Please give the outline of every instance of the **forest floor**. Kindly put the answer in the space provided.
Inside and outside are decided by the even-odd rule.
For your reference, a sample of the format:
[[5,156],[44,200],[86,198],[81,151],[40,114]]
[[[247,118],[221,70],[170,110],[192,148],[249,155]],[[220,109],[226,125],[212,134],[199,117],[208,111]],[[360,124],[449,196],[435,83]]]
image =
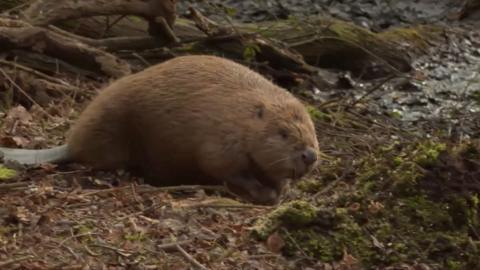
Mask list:
[[[367,27],[374,31],[382,31],[391,26],[421,23],[445,25],[456,31],[445,33],[445,42],[432,47],[430,52],[412,62],[419,81],[393,80],[372,92],[378,82],[351,77],[349,89],[321,89],[316,93],[318,106],[312,110],[323,152],[329,156],[312,175],[291,189],[278,207],[258,206],[239,201],[216,187],[185,186],[164,188],[145,185],[124,171],[96,172],[77,164],[8,169],[0,166],[0,269],[306,269],[480,269],[480,145],[477,141],[480,122],[480,40],[479,23],[474,19],[452,23],[447,20],[447,14],[453,10],[448,1],[409,1],[388,5],[382,1],[220,1],[235,9],[235,19],[242,21],[260,21],[305,14],[330,14]],[[15,103],[9,104],[1,115],[0,140],[2,145],[35,148],[62,144],[66,132],[83,108],[106,82],[90,81],[59,75],[61,79],[82,90],[80,97],[73,93],[50,105],[25,108]],[[361,100],[361,106],[352,107],[342,101]],[[216,15],[205,5],[198,7],[207,15]]]

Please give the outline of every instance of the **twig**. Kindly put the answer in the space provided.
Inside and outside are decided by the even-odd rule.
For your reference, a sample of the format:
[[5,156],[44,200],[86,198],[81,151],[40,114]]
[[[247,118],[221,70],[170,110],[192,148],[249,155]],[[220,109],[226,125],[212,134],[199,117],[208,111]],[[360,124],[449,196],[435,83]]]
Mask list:
[[148,189],[137,191],[140,193],[146,193],[162,191],[167,192],[183,191],[202,190],[200,189],[208,190],[223,191],[225,190],[223,186],[217,185],[213,186],[213,185],[209,186],[205,185],[206,186],[200,185],[180,185],[178,186],[173,186],[159,187],[153,188],[149,187]]
[[51,115],[41,106],[27,93],[1,68],[0,69],[0,73],[13,85],[14,85],[17,90],[23,94],[26,98],[34,104],[38,106],[42,112],[43,112],[51,119],[55,118]]
[[394,78],[397,77],[395,74],[392,74],[386,77],[386,78],[376,85],[374,86],[370,89],[363,95],[359,98],[347,106],[346,108],[348,111],[348,109],[353,107],[368,96],[370,95],[379,89],[388,82]]
[[118,254],[124,257],[127,257],[131,255],[131,252],[130,252],[126,250],[122,249],[107,245],[103,244],[93,244],[93,246],[101,247],[107,249],[114,251]]
[[312,196],[312,200],[314,201],[319,197],[325,194],[334,188],[342,179],[343,178],[338,178],[330,183],[324,188],[320,191],[316,193],[316,194]]
[[277,258],[281,258],[281,255],[273,254],[261,254],[257,255],[252,255],[248,256],[248,258],[257,260],[260,259]]
[[30,259],[34,258],[35,257],[31,255],[27,255],[27,256],[20,257],[11,259],[6,261],[0,262],[0,269],[5,269],[3,268],[13,264]]
[[66,238],[57,244],[60,246],[62,246],[67,242],[75,238],[86,236],[98,235],[98,233],[87,232],[89,233],[84,233],[73,235],[69,237]]
[[160,207],[160,205],[153,205],[146,208],[141,211],[136,212],[125,216],[118,219],[118,221],[123,221],[132,217],[134,217],[142,214],[146,212],[154,209],[158,207]]
[[169,250],[173,249],[178,250],[177,247],[178,246],[182,245],[189,244],[194,241],[190,240],[185,240],[187,241],[183,241],[171,243],[168,243],[162,244],[155,246],[159,249],[165,250]]
[[110,23],[110,16],[107,16],[106,27],[104,30],[102,36],[101,34],[102,39],[106,34],[109,31],[119,22],[126,17],[128,16],[126,15],[120,15],[119,17],[114,20],[114,21]]
[[200,263],[183,249],[180,245],[176,244],[175,246],[178,251],[183,255],[185,259],[191,263],[193,265],[200,269],[204,270],[208,270],[208,268],[204,266]]
[[149,66],[151,66],[151,62],[150,64],[145,58],[138,54],[139,53],[134,52],[134,53],[131,54],[138,59],[148,67]]
[[16,188],[27,187],[32,183],[30,182],[20,182],[16,183],[12,183],[0,184],[0,190],[5,189],[11,189]]
[[86,252],[90,255],[94,257],[97,257],[101,255],[101,254],[93,252],[87,245],[85,245],[83,246]]
[[307,255],[305,251],[304,250],[290,234],[286,229],[282,229],[282,230],[285,234],[290,240],[302,255],[306,258],[311,259],[311,257]]
[[[159,187],[154,187],[147,185],[140,185],[136,187],[139,194],[149,193],[162,192],[188,191],[191,190],[198,190],[202,189],[207,190],[221,191],[225,191],[225,187],[218,185],[188,185],[173,186]],[[83,194],[83,196],[90,196],[105,193],[121,191],[126,190],[132,188],[129,186],[125,186],[123,187],[113,188],[98,190],[91,191],[90,193]]]
[[70,85],[66,82],[60,79],[52,77],[48,75],[38,71],[22,65],[12,62],[1,59],[0,60],[0,64],[2,64],[10,66],[17,69],[23,70],[23,71],[31,73],[37,76],[46,80],[54,82],[60,84],[64,86],[75,87]]
[[200,204],[196,204],[192,205],[186,207],[191,208],[203,208],[201,207],[210,208],[229,208],[248,209],[271,209],[275,207],[269,206],[261,205],[237,204],[216,204],[214,203],[210,204],[206,204],[198,203]]
[[138,196],[136,185],[133,182],[131,185],[130,183],[132,197],[133,197],[136,203],[140,204],[141,208],[144,209],[144,205],[143,204],[140,200]]

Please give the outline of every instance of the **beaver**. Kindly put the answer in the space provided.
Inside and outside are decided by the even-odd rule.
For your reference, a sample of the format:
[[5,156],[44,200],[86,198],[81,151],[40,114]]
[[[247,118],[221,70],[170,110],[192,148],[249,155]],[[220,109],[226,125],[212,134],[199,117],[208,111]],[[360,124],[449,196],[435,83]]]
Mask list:
[[178,56],[177,57],[116,80],[100,92],[83,111],[76,122],[67,134],[66,144],[49,149],[33,150],[0,148],[4,155],[4,159],[12,159],[24,164],[75,162],[87,164],[96,169],[109,170],[121,168],[140,173],[147,183],[155,185],[204,184],[224,184],[234,192],[254,203],[263,204],[276,204],[288,181],[299,179],[316,167],[319,148],[314,124],[304,105],[292,94],[246,66],[222,57],[205,55]]

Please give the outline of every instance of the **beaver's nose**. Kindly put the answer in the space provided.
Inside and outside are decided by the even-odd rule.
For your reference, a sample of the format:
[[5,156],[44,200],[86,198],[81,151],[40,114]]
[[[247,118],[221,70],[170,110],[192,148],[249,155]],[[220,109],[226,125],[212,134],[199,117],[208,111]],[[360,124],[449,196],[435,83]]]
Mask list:
[[302,152],[302,159],[304,163],[308,166],[311,165],[317,161],[317,154],[315,150],[311,148],[308,148]]

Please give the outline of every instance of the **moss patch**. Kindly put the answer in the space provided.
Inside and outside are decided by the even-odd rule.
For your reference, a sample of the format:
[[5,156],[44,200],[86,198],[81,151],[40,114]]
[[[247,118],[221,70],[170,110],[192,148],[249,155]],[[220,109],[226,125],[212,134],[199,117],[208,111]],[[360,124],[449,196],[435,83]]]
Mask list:
[[[355,161],[355,171],[350,189],[340,189],[326,200],[322,200],[316,203],[297,201],[279,208],[259,221],[254,231],[263,239],[275,231],[280,232],[287,241],[283,251],[285,255],[290,256],[300,252],[323,262],[333,262],[341,260],[346,252],[359,260],[365,269],[373,267],[387,267],[416,262],[439,265],[441,269],[480,269],[479,252],[478,218],[479,196],[476,181],[480,181],[480,147],[472,143],[452,145],[434,140],[416,140],[408,144],[396,142],[380,146],[369,154]],[[459,179],[468,179],[471,186],[463,185],[461,189],[452,188]],[[301,189],[308,192],[315,185],[307,181],[300,185]],[[446,170],[457,178],[449,177]]]
[[7,180],[13,178],[17,175],[17,173],[16,171],[5,167],[6,166],[0,165],[0,181],[5,180]]

